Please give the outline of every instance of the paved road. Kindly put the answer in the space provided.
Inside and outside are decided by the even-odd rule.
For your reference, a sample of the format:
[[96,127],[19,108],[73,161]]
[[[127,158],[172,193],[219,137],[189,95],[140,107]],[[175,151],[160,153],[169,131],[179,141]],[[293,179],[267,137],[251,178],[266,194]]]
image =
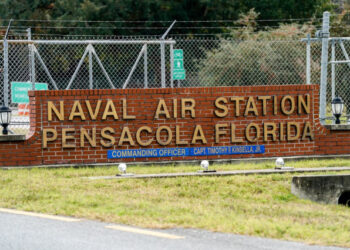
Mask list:
[[274,249],[283,250],[288,249],[319,250],[342,249],[344,248],[312,246],[291,242],[269,239],[228,234],[208,232],[203,230],[183,229],[155,230],[141,229],[119,225],[86,220],[74,221],[67,220],[59,217],[43,218],[38,217],[34,214],[16,214],[0,211],[0,250],[75,250],[79,249],[88,250],[129,249],[127,250],[140,249],[150,249],[155,250],[174,249],[178,250],[189,249],[193,250],[198,249],[208,250],[219,249],[241,250],[252,249],[256,250]]

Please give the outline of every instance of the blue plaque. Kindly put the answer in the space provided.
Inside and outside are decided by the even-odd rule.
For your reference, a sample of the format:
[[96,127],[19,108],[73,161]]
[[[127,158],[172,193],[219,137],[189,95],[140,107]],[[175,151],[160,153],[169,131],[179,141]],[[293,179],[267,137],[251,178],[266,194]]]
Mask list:
[[207,147],[199,147],[177,148],[158,148],[136,149],[114,150],[108,150],[107,157],[109,159],[136,158],[141,158],[164,157],[172,157],[195,156],[202,156],[223,155],[246,154],[260,154],[265,153],[265,145],[250,145],[248,146],[229,146]]

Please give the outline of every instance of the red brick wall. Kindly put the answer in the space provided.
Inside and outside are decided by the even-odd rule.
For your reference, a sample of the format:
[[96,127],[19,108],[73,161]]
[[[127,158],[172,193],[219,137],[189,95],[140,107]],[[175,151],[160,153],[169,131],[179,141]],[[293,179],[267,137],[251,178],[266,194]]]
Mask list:
[[[320,124],[318,119],[319,89],[317,85],[292,85],[288,86],[217,87],[195,88],[153,89],[80,90],[41,91],[30,92],[30,107],[31,129],[25,142],[0,142],[0,166],[17,166],[59,164],[82,164],[136,161],[165,161],[169,160],[220,159],[283,156],[318,155],[335,154],[349,154],[350,131],[329,131]],[[187,141],[188,145],[182,145],[178,147],[186,147],[244,145],[265,145],[266,152],[262,154],[247,154],[192,157],[107,159],[107,151],[113,149],[127,149],[177,147],[175,140],[175,125],[180,126],[180,140]],[[257,142],[249,142],[245,139],[244,130],[252,122],[257,123],[262,133],[264,123],[273,122],[277,124],[291,122],[297,122],[301,124],[301,134],[304,125],[307,121],[311,124],[314,135],[314,141],[309,138],[304,140],[286,141],[285,137],[280,140],[278,128],[276,134],[278,141],[273,141],[271,136],[264,142],[262,134]],[[296,99],[298,95],[310,95],[311,109],[309,114],[293,112],[290,116],[282,114],[280,105],[278,105],[277,115],[274,115],[273,106],[269,100],[266,115],[262,116],[262,102],[257,102],[258,117],[251,112],[246,116],[241,115],[246,107],[245,103],[249,96],[277,96],[278,104],[284,96],[289,95]],[[214,110],[218,110],[214,104],[217,97],[224,97],[228,98],[241,95],[246,100],[241,104],[240,116],[236,117],[233,103],[228,101],[228,116],[221,118],[214,115]],[[226,129],[227,135],[222,136],[219,143],[215,143],[215,125],[221,123],[234,123],[236,127],[236,137],[243,138],[243,142],[238,144],[230,142],[230,128]],[[164,125],[170,127],[174,138],[168,146],[161,146],[155,140],[155,133],[157,128]],[[64,100],[65,118],[62,122],[53,114],[53,121],[48,121],[47,101],[52,101],[58,109],[61,100]],[[196,117],[192,119],[188,112],[185,118],[181,118],[181,98],[193,98],[196,103],[195,109]],[[116,141],[114,146],[106,148],[100,144],[101,128],[110,127],[116,131],[113,135]],[[142,147],[136,143],[136,130],[142,126],[149,126],[153,130],[150,136],[142,135],[143,141],[153,137],[153,141],[148,147]],[[80,128],[86,129],[91,135],[92,128],[96,128],[96,147],[92,147],[86,139],[84,147],[80,147]],[[46,128],[52,128],[57,130],[58,136],[57,140],[48,143],[47,149],[42,147],[42,130]],[[75,128],[74,139],[68,141],[75,144],[74,148],[62,148],[62,128]],[[114,102],[119,119],[115,120],[111,117],[101,120],[106,101],[110,99]],[[78,116],[71,121],[67,120],[75,100],[80,102],[87,120],[82,121]],[[171,118],[167,119],[163,116],[158,119],[154,118],[158,102],[162,97],[166,102]],[[89,99],[93,110],[98,100],[102,100],[101,108],[96,121],[91,121],[84,101]],[[191,144],[192,137],[195,125],[201,125],[208,143],[202,144],[199,140],[196,144]],[[135,145],[131,146],[128,142],[118,146],[122,128],[128,126]],[[129,115],[136,115],[136,120],[123,120],[122,98],[127,99],[127,111]],[[178,99],[177,118],[173,118],[173,98]],[[285,126],[284,135],[288,134]],[[163,140],[167,139],[163,134]]]

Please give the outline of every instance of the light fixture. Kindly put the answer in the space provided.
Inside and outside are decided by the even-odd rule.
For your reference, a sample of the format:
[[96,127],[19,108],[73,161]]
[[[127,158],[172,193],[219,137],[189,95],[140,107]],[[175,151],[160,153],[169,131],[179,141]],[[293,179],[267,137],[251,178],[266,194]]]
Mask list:
[[115,175],[118,176],[132,176],[135,174],[129,173],[126,172],[127,168],[127,165],[125,163],[121,163],[118,165],[118,169],[120,173],[120,174]]
[[209,162],[207,160],[203,160],[203,162],[202,160],[200,164],[204,171],[207,171],[209,167]]
[[284,166],[284,159],[281,157],[280,157],[276,159],[275,166],[276,169],[282,169]]
[[286,166],[285,165],[284,159],[282,157],[278,157],[276,160],[275,165],[275,169],[282,170],[294,170],[294,167]]
[[6,135],[8,134],[8,130],[7,128],[11,121],[11,114],[12,110],[5,106],[2,106],[0,109],[0,121],[2,128],[3,126],[3,130],[2,134]]
[[216,170],[209,170],[209,164],[208,160],[202,160],[200,164],[201,168],[203,168],[203,170],[200,170],[197,172],[204,173],[216,172]]
[[336,119],[335,122],[335,124],[340,124],[340,119],[339,119],[341,115],[343,110],[344,104],[341,98],[340,97],[336,97],[332,100],[331,105],[332,103],[332,112]]
[[118,169],[122,174],[126,174],[126,171],[127,167],[125,163],[122,163],[118,165]]

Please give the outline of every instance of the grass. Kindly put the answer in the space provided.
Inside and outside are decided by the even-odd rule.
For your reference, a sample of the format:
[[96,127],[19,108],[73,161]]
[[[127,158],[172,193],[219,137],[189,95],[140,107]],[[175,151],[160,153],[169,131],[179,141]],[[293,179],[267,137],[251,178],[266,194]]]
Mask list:
[[[197,177],[154,179],[90,180],[80,177],[117,174],[118,169],[114,167],[99,167],[101,168],[59,169],[43,169],[0,171],[0,207],[13,208],[44,213],[65,215],[152,228],[166,228],[171,227],[200,228],[214,231],[234,233],[306,242],[312,244],[333,245],[350,247],[350,209],[342,206],[318,204],[310,201],[300,199],[290,193],[291,175],[262,175],[214,177]],[[197,170],[199,166],[137,166],[128,168],[130,172],[139,173],[170,172],[192,171]],[[334,160],[286,162],[295,167],[344,166],[350,166],[350,160]],[[238,169],[260,169],[273,167],[273,163],[268,162],[256,164],[216,165],[215,169],[221,170]]]

